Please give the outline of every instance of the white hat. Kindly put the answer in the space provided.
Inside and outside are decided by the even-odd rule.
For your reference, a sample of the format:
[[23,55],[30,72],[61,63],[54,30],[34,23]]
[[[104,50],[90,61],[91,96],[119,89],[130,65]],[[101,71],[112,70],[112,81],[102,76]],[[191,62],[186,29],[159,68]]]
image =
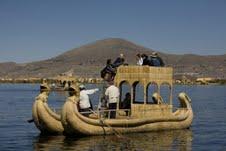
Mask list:
[[84,89],[85,87],[82,83],[79,87],[80,89]]
[[156,52],[152,52],[151,56],[152,55],[153,56],[157,56],[159,54]]

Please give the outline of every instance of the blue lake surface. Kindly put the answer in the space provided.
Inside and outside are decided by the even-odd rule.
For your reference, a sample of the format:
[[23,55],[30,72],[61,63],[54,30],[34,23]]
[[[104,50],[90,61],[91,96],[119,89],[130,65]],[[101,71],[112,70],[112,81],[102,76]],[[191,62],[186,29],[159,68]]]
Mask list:
[[[39,85],[29,84],[0,84],[0,150],[90,150],[98,151],[107,150],[137,150],[141,151],[146,150],[220,150],[226,150],[226,86],[184,86],[178,85],[173,87],[173,101],[176,106],[178,105],[177,94],[183,91],[187,93],[192,100],[192,106],[194,113],[194,117],[192,125],[190,129],[182,130],[169,131],[146,133],[140,133],[124,135],[124,138],[118,138],[114,135],[108,136],[98,136],[79,138],[70,138],[63,136],[40,136],[38,130],[33,123],[27,123],[27,120],[31,118],[31,112],[34,99],[39,93]],[[64,92],[52,92],[49,97],[49,106],[55,108],[60,108],[64,103],[67,94]],[[92,101],[96,106],[100,93],[98,93],[91,96]],[[97,85],[87,85],[88,88],[101,87]]]

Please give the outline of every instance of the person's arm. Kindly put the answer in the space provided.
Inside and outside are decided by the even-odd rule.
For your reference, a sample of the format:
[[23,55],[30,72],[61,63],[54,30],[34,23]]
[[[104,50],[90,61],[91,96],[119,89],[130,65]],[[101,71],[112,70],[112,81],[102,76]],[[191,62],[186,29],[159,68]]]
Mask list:
[[105,95],[104,97],[107,101],[109,98],[109,87],[108,87],[105,92]]
[[117,89],[117,95],[118,99],[120,96],[120,92],[118,88]]
[[86,94],[92,94],[100,90],[97,88],[94,89],[84,90]]

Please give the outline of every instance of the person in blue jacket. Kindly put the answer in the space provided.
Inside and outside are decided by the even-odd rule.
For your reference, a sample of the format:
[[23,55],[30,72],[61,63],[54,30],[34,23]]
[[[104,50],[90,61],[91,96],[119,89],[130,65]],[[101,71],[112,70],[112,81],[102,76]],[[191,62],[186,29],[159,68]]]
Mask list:
[[151,66],[162,67],[165,65],[161,57],[159,57],[157,52],[153,52],[151,56],[150,55],[150,59],[151,63],[150,64]]

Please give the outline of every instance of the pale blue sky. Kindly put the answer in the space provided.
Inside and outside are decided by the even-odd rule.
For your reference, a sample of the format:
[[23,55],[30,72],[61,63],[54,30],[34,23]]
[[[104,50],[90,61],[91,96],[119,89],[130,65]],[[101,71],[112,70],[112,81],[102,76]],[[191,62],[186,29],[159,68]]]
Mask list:
[[13,61],[21,63],[50,58],[58,55],[66,51],[97,40],[113,37],[114,38],[122,38],[155,50],[167,53],[185,54],[192,53],[202,55],[211,55],[226,54],[226,1],[224,0],[128,0],[0,0],[0,62]]

